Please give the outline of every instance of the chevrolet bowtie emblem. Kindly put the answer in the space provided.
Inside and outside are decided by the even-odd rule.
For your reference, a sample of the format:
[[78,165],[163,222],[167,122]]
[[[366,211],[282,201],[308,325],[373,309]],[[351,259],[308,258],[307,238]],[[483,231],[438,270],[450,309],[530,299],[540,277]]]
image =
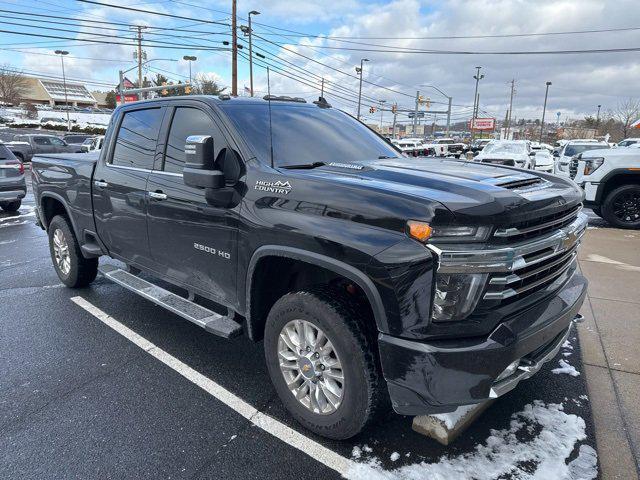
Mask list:
[[307,372],[311,369],[311,366],[307,364],[306,364],[302,367],[302,371],[306,373]]

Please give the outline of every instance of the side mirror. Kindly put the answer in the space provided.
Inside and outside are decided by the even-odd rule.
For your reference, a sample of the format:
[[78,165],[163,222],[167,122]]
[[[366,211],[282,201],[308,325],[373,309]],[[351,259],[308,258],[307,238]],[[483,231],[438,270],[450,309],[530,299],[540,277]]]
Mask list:
[[533,150],[529,152],[529,156],[533,157],[534,156],[538,153],[534,150]]
[[219,170],[214,170],[214,151],[213,138],[210,136],[190,136],[186,139],[185,150],[185,157],[186,161],[183,171],[183,178],[186,185],[202,188],[215,189],[219,189],[225,187],[225,180],[223,172]]
[[557,151],[554,151],[553,154],[554,157],[559,157],[560,155],[561,154]]

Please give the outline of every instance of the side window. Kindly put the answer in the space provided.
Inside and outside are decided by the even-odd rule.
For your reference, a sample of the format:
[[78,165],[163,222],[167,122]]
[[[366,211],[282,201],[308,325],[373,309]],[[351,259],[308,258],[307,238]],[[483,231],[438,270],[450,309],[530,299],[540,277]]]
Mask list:
[[51,145],[49,138],[45,137],[33,137],[33,142],[38,145]]
[[135,110],[125,112],[117,134],[116,142],[111,163],[114,165],[147,169],[152,170],[157,140],[162,120],[162,109],[158,108]]
[[50,137],[49,139],[51,143],[51,144],[59,146],[64,146],[65,144],[62,140],[56,137]]
[[187,137],[194,135],[209,135],[213,137],[216,156],[220,150],[226,146],[222,133],[209,116],[199,109],[187,107],[177,107],[174,114],[169,132],[165,155],[164,166],[164,172],[181,173],[185,162],[185,154],[184,150]]

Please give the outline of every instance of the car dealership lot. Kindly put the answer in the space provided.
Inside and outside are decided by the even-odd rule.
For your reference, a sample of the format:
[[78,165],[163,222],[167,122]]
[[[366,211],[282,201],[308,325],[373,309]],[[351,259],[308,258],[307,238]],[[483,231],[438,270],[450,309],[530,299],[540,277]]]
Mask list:
[[[389,414],[380,424],[347,442],[333,442],[311,435],[294,423],[281,405],[269,381],[263,359],[262,343],[254,344],[242,337],[229,341],[211,335],[114,284],[100,278],[88,289],[72,291],[61,287],[50,261],[46,235],[34,225],[33,198],[30,193],[18,215],[0,214],[0,274],[2,333],[0,342],[0,470],[5,478],[138,478],[142,477],[201,478],[307,478],[348,476],[358,478],[388,472],[401,478],[423,469],[426,475],[456,472],[463,478],[473,473],[480,478],[521,477],[548,462],[556,462],[560,472],[568,462],[581,458],[580,465],[590,465],[587,445],[595,448],[595,436],[578,341],[574,330],[569,345],[539,373],[496,402],[451,446],[445,447],[412,431],[410,418]],[[578,370],[579,376],[552,373],[562,359]],[[472,472],[485,459],[494,469]],[[551,437],[560,443],[545,449]],[[595,226],[606,228],[602,220],[594,219]],[[563,404],[563,411],[553,408],[553,404]]]

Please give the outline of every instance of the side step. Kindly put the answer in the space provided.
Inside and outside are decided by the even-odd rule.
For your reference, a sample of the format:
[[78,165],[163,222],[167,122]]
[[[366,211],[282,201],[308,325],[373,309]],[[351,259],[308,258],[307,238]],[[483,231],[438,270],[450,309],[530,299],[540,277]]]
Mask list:
[[209,332],[225,338],[237,337],[242,331],[242,326],[230,318],[221,315],[193,302],[179,296],[113,265],[101,265],[99,269],[100,273],[110,280],[168,310],[194,323]]

